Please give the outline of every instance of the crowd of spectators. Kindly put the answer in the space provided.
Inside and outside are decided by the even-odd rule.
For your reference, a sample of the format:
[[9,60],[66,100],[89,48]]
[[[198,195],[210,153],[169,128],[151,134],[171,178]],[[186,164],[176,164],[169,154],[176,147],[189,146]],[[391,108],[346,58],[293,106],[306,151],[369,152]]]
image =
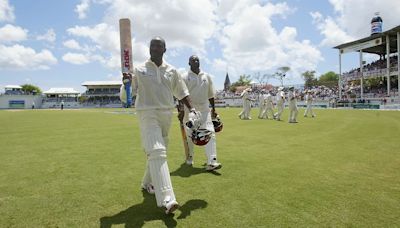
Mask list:
[[[387,71],[387,62],[385,58],[381,57],[380,59],[363,65],[363,72],[364,78],[375,77],[383,75],[385,75]],[[355,68],[347,72],[343,73],[343,79],[347,81],[357,80],[360,79],[361,75],[361,69],[359,68]],[[390,71],[393,72],[397,71],[398,64],[398,60],[397,55],[394,55],[390,56]]]

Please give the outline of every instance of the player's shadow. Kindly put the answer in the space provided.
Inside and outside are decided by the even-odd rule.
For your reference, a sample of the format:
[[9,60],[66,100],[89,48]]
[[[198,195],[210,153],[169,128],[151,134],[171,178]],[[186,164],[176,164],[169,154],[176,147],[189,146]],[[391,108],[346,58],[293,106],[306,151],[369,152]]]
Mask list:
[[179,208],[177,209],[181,211],[181,213],[177,219],[184,219],[189,216],[190,216],[192,211],[199,209],[203,209],[207,207],[208,205],[208,203],[206,201],[198,199],[194,199],[188,201]]
[[143,197],[143,202],[139,204],[130,207],[114,215],[110,216],[105,216],[100,219],[100,228],[110,228],[114,225],[120,224],[124,224],[124,227],[128,228],[141,227],[146,223],[144,222],[159,220],[163,221],[166,227],[176,227],[178,222],[174,219],[173,214],[167,216],[162,209],[155,206],[155,199],[154,195],[150,195],[144,190],[142,191]]
[[204,167],[202,168],[190,166],[188,165],[184,162],[185,163],[182,163],[180,167],[174,171],[170,173],[171,176],[190,177],[190,176],[204,173],[208,173],[218,176],[222,175],[219,172],[215,171],[206,171]]
[[[107,216],[100,218],[100,228],[111,228],[113,225],[124,224],[124,227],[128,228],[139,227],[144,227],[145,222],[159,220],[163,221],[166,227],[177,227],[177,222],[174,218],[174,214],[166,215],[163,210],[155,206],[155,199],[154,195],[149,194],[143,190],[142,192],[144,200],[141,204],[134,205],[116,214],[111,216]],[[189,200],[177,209],[181,211],[181,215],[177,219],[184,219],[189,216],[193,210],[206,208],[208,204],[205,200],[196,199],[194,200]]]

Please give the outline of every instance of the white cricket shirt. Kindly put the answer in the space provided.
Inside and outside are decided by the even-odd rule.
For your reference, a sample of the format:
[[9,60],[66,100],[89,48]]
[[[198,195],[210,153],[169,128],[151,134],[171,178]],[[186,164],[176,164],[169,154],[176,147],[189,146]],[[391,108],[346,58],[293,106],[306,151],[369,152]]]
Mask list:
[[212,80],[210,75],[204,72],[200,72],[198,75],[190,70],[186,73],[182,77],[189,91],[191,100],[195,108],[199,111],[205,111],[209,110],[209,99],[215,97],[215,92]]
[[146,62],[139,66],[134,68],[134,72],[132,84],[133,88],[137,95],[135,102],[135,106],[137,110],[171,109],[175,107],[174,103],[173,96],[180,100],[189,95],[188,90],[181,76],[174,67],[163,61],[162,65],[158,67],[155,63],[148,59]]

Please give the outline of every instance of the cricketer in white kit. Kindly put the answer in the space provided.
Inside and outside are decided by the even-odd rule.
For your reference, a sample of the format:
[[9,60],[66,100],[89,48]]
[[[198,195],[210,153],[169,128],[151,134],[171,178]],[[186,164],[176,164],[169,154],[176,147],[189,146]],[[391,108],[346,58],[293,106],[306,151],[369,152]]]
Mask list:
[[[150,193],[155,193],[156,201],[158,207],[164,207],[166,215],[171,213],[179,207],[172,186],[167,160],[168,136],[171,124],[172,110],[175,109],[173,96],[182,101],[191,110],[189,118],[199,119],[200,115],[192,107],[187,87],[176,69],[163,60],[163,55],[166,51],[165,41],[160,37],[154,37],[150,43],[150,59],[143,64],[134,68],[133,77],[129,74],[124,74],[124,79],[129,78],[132,80],[133,94],[136,93],[136,99],[135,103],[141,134],[141,139],[144,150],[147,157],[147,162],[144,176],[142,182],[142,188],[147,190]],[[120,93],[124,97],[125,90],[122,86]]]
[[298,113],[297,102],[296,94],[294,90],[294,87],[290,87],[289,90],[288,96],[289,104],[289,118],[288,122],[291,123],[297,123],[297,117]]
[[284,109],[285,101],[285,92],[283,91],[283,87],[279,87],[276,96],[277,109],[277,113],[274,114],[274,119],[275,119],[279,121],[281,120],[281,116]]
[[[270,92],[269,91],[266,93],[266,97],[264,103],[265,101],[265,109],[263,113],[263,117],[265,116],[266,119],[270,119],[269,118],[273,119],[274,114],[274,110],[272,109],[274,109],[273,98]],[[270,116],[268,116],[268,113],[270,113]]]
[[310,90],[308,90],[306,96],[305,94],[306,109],[304,113],[304,117],[307,117],[309,113],[313,117],[315,117],[316,116],[312,109],[313,100],[314,100],[313,96]]
[[261,93],[259,95],[259,113],[258,118],[260,119],[264,119],[268,118],[266,116],[265,109],[266,111],[266,102],[265,104],[267,93],[266,95],[265,91],[261,91]]
[[[183,75],[183,79],[189,91],[193,107],[201,113],[201,124],[200,128],[208,130],[212,132],[210,141],[204,146],[207,159],[206,171],[210,171],[221,168],[221,164],[217,162],[216,138],[215,133],[214,126],[211,119],[216,117],[215,106],[214,102],[215,92],[212,79],[210,75],[200,70],[200,61],[197,55],[192,55],[189,59],[190,70]],[[194,149],[194,144],[191,139],[192,129],[185,128],[186,132],[189,150],[189,159],[185,162],[189,165],[193,165]],[[189,110],[185,107],[185,114],[184,119],[186,123],[189,118],[188,114]]]
[[243,102],[243,109],[238,115],[240,119],[245,120],[251,120],[250,114],[251,108],[251,103],[252,99],[250,97],[249,91],[250,92],[252,91],[251,88],[246,88],[241,94],[241,95]]

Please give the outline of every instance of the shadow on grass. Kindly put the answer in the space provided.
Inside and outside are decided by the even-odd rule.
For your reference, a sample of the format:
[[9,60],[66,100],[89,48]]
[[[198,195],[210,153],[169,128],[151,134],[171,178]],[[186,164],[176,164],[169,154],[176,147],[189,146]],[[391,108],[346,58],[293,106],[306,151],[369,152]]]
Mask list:
[[[174,218],[174,214],[167,215],[164,213],[164,209],[159,208],[155,206],[155,199],[154,195],[149,195],[146,191],[142,191],[143,197],[144,198],[142,203],[132,206],[114,215],[110,216],[105,216],[100,219],[100,228],[111,228],[113,225],[124,224],[124,227],[128,228],[139,227],[143,227],[146,222],[151,221],[160,220],[164,223],[166,227],[177,227],[177,222]],[[181,211],[181,215],[177,219],[184,219],[189,216],[193,210],[206,208],[208,204],[205,200],[194,199],[196,200],[189,200],[177,209]]]
[[182,212],[178,217],[177,219],[184,219],[189,216],[190,216],[191,212],[197,209],[203,209],[207,207],[208,205],[208,203],[206,201],[198,199],[193,199],[195,200],[190,200],[188,201],[179,208],[177,209],[180,210]]
[[[220,173],[214,170],[215,171],[206,171],[205,168],[200,168],[187,165],[184,161],[178,169],[170,173],[171,176],[190,177],[190,176],[204,173],[208,173],[218,176],[222,175]],[[202,165],[205,166],[205,165],[206,164]]]

